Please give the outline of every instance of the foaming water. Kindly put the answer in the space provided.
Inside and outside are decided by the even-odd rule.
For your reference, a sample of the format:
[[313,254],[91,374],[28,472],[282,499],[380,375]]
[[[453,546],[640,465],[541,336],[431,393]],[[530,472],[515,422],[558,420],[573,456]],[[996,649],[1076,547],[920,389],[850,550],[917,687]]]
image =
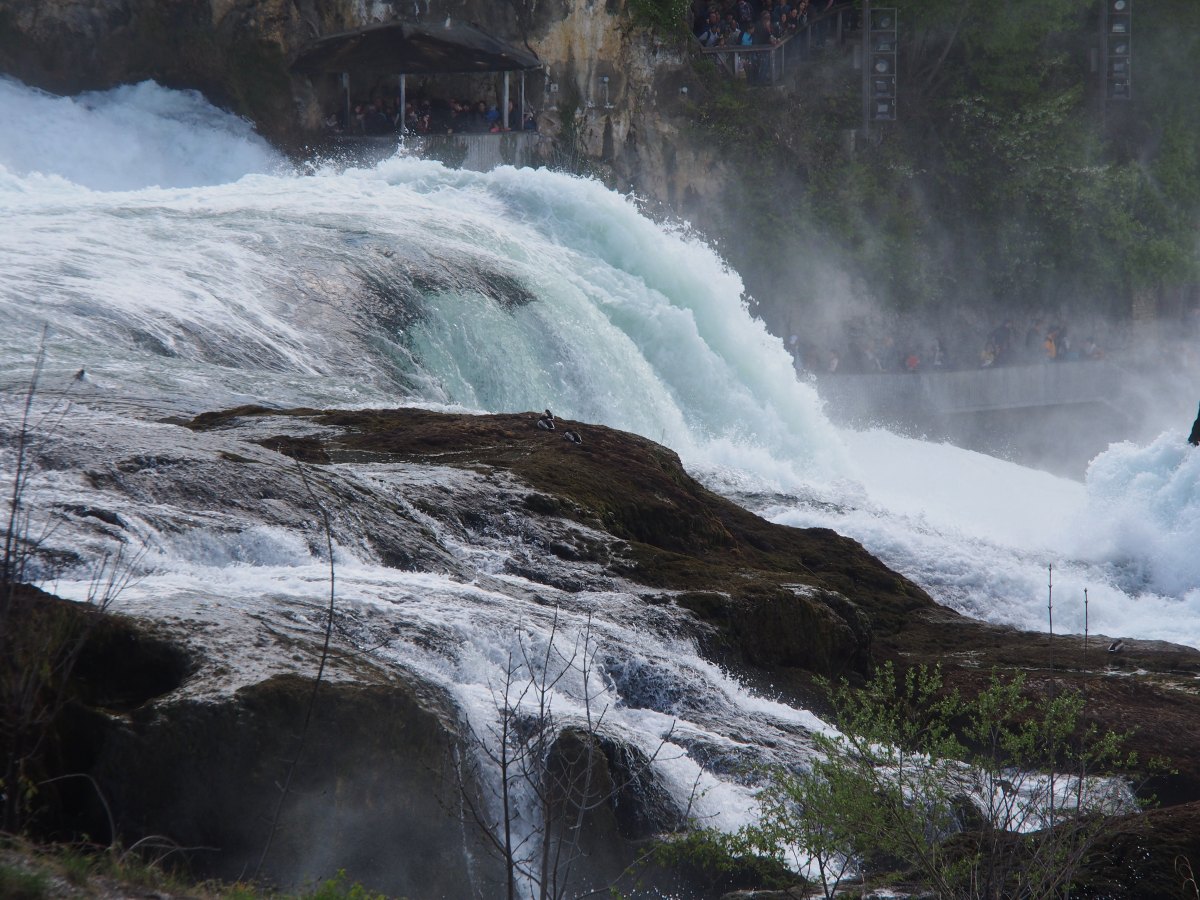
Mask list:
[[[662,226],[641,215],[632,201],[589,181],[549,172],[506,168],[482,175],[397,156],[370,170],[326,170],[304,177],[280,171],[278,158],[242,123],[195,96],[144,84],[77,98],[56,98],[2,80],[0,110],[31,127],[7,132],[1,144],[3,221],[0,225],[0,377],[19,385],[43,329],[48,327],[48,383],[64,383],[81,367],[89,374],[75,395],[92,403],[190,411],[246,402],[319,405],[406,404],[488,411],[535,410],[549,405],[561,416],[632,430],[676,448],[694,473],[782,522],[830,526],[849,534],[954,607],[994,620],[1040,628],[1050,564],[1068,596],[1088,591],[1101,626],[1127,635],[1169,637],[1200,645],[1200,626],[1179,628],[1200,586],[1199,460],[1173,432],[1144,448],[1119,444],[1095,460],[1083,485],[954,448],[903,439],[884,432],[841,432],[827,422],[813,388],[795,380],[787,353],[743,304],[741,281],[711,249],[682,229]],[[1064,628],[1083,623],[1063,610]]]
[[777,522],[804,527],[826,526],[857,539],[876,555],[929,590],[941,602],[975,617],[1037,631],[1049,628],[1047,605],[1052,597],[1056,632],[1105,634],[1167,640],[1200,647],[1200,567],[1194,547],[1200,546],[1200,455],[1186,445],[1183,432],[1166,432],[1147,447],[1119,444],[1094,459],[1083,484],[946,445],[932,445],[876,431],[843,434],[862,492],[838,491],[816,503],[794,504],[777,497],[747,495],[743,500]]
[[[79,98],[55,98],[0,80],[0,115],[31,126],[0,135],[0,426],[8,432],[42,335],[48,357],[41,396],[75,403],[46,469],[30,485],[34,509],[107,509],[120,523],[107,530],[67,522],[56,536],[65,552],[100,554],[116,539],[132,538],[152,548],[119,605],[126,612],[203,622],[228,629],[230,666],[254,666],[244,647],[247,623],[263,619],[310,636],[318,630],[329,582],[304,525],[312,514],[282,501],[195,509],[156,484],[147,503],[104,487],[111,479],[83,477],[156,455],[188,466],[265,451],[160,424],[163,412],[190,413],[247,403],[287,406],[415,405],[494,412],[551,409],[560,416],[629,430],[669,445],[705,483],[782,524],[829,527],[852,537],[949,606],[985,619],[1041,630],[1053,565],[1056,630],[1083,631],[1083,589],[1087,588],[1090,631],[1200,644],[1200,455],[1173,432],[1144,447],[1118,444],[1094,460],[1083,485],[953,447],[832,427],[812,386],[797,381],[787,352],[746,309],[739,277],[689,231],[652,222],[630,200],[589,181],[544,171],[504,169],[481,175],[399,156],[370,169],[291,174],[246,125],[196,98],[147,84]],[[524,550],[498,539],[469,546],[424,523],[459,575],[399,571],[379,564],[351,522],[336,554],[340,637],[385,663],[415,672],[451,695],[480,735],[496,714],[495,686],[516,651],[592,630],[597,650],[595,671],[560,681],[554,704],[564,722],[585,718],[584,697],[604,706],[609,733],[655,759],[656,773],[677,803],[723,828],[735,828],[752,817],[754,784],[744,773],[764,764],[804,765],[815,717],[753,693],[702,657],[667,612],[619,589],[567,593],[506,574],[505,561]],[[369,494],[383,477],[359,467],[337,474]],[[64,596],[86,596],[88,581],[65,579],[56,586]],[[12,470],[12,452],[0,446],[0,476]],[[405,509],[402,489],[387,509]]]
[[837,472],[839,442],[812,389],[796,387],[787,353],[742,306],[740,281],[707,247],[684,233],[663,229],[639,215],[632,203],[596,183],[541,171],[506,169],[492,175],[449,171],[437,164],[397,157],[372,170],[327,171],[311,177],[249,175],[230,185],[111,194],[80,191],[70,197],[10,196],[0,266],[12,276],[0,289],[0,311],[13,323],[4,357],[11,381],[19,378],[19,354],[49,324],[51,365],[63,374],[85,366],[97,387],[206,407],[260,398],[277,403],[431,403],[494,411],[553,408],[562,415],[633,430],[676,447],[685,455],[739,465],[767,451],[774,466],[796,481],[800,468]]
[[256,134],[248,122],[217,111],[197,93],[168,90],[150,82],[71,97],[59,97],[28,88],[8,78],[0,77],[0,107],[8,124],[0,144],[0,188],[41,192],[53,191],[57,180],[99,191],[129,191],[153,186],[182,187],[228,183],[252,172],[278,171],[284,159]]

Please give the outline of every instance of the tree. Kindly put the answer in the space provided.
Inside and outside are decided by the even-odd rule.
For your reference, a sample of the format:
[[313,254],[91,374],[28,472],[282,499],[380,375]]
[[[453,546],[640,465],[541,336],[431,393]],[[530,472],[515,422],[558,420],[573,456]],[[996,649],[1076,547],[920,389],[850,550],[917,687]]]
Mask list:
[[[625,753],[626,772],[616,774],[604,749],[603,726],[608,707],[601,703],[597,678],[599,650],[590,615],[575,635],[564,635],[557,606],[546,634],[537,636],[518,627],[497,682],[488,684],[497,717],[481,728],[470,724],[471,746],[460,762],[458,792],[466,812],[488,848],[504,867],[505,897],[554,900],[580,891],[576,867],[583,855],[590,815],[613,801],[628,786],[644,776],[671,738],[670,730],[651,754]],[[577,710],[570,716],[560,715],[555,705],[560,694],[571,694]]]
[[1072,883],[1091,846],[1118,826],[1113,816],[1137,806],[1127,784],[1113,773],[1136,767],[1136,757],[1124,749],[1127,737],[1082,723],[1085,700],[1076,693],[1064,692],[1034,700],[1027,699],[1022,675],[1006,680],[994,675],[988,687],[969,702],[945,688],[939,670],[917,667],[899,677],[888,664],[860,691],[843,684],[829,687],[836,733],[815,736],[820,755],[805,772],[775,772],[760,797],[760,822],[729,839],[733,848],[810,866],[822,880],[829,898],[848,873],[906,872],[939,898],[1039,900],[1069,896]]

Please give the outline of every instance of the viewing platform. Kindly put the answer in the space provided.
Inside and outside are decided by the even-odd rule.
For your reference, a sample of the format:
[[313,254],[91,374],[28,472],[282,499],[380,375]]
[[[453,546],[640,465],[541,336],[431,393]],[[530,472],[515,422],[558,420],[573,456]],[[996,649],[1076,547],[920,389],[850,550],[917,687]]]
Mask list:
[[731,78],[745,78],[748,84],[764,86],[782,84],[786,77],[790,66],[811,58],[815,47],[826,42],[840,47],[856,25],[858,11],[847,5],[839,5],[830,9],[812,13],[806,20],[802,29],[772,44],[728,45],[701,48],[701,53],[716,65],[719,71]]
[[1121,401],[1126,378],[1123,368],[1107,360],[1093,360],[909,373],[831,374],[820,377],[819,390],[831,417],[851,425],[886,421],[918,422],[968,414],[1090,405],[1103,406],[1123,416],[1126,412]]
[[1114,441],[1150,439],[1161,427],[1161,410],[1173,407],[1192,410],[1192,395],[1180,395],[1179,379],[1168,378],[1169,373],[1135,370],[1107,359],[997,366],[977,369],[818,375],[817,387],[828,417],[838,425],[854,428],[883,427],[927,440],[944,440],[965,448],[1040,467],[1068,477],[1081,478],[1090,460]]
[[484,172],[506,164],[518,167],[534,165],[539,161],[539,146],[545,138],[537,131],[511,131],[496,133],[472,133],[366,136],[337,136],[329,141],[334,153],[345,161],[360,165],[372,165],[392,156],[401,148],[415,156],[437,160],[449,167]]

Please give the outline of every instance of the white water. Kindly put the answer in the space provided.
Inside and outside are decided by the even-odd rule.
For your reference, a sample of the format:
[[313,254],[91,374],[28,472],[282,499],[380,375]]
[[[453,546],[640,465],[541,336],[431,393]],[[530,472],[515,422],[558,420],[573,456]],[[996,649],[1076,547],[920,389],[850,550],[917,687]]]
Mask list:
[[[253,402],[284,405],[417,405],[487,411],[540,410],[632,430],[677,449],[692,472],[780,523],[827,526],[854,538],[946,604],[982,618],[1040,629],[1045,621],[1047,565],[1054,564],[1055,629],[1081,631],[1086,587],[1091,631],[1200,644],[1200,455],[1188,449],[1179,428],[1146,446],[1116,445],[1094,460],[1084,485],[958,449],[874,432],[841,432],[826,420],[814,389],[795,380],[787,353],[741,303],[741,282],[703,242],[641,216],[633,202],[591,182],[542,171],[502,169],[487,175],[447,170],[437,164],[397,158],[370,169],[297,176],[242,124],[194,97],[147,84],[77,99],[52,98],[0,80],[3,119],[23,123],[0,137],[0,382],[23,385],[44,327],[49,357],[43,386],[65,385],[80,367],[88,377],[71,389],[93,424]],[[397,659],[445,685],[478,717],[490,702],[482,688],[512,645],[515,625],[545,621],[545,607],[489,601],[488,591],[441,577],[383,569],[342,548],[341,596],[367,619],[399,610],[414,630],[440,633],[462,652],[431,653],[403,641]],[[145,526],[155,546],[151,572],[122,601],[144,610],[231,607],[262,602],[320,605],[324,570],[295,535],[256,524],[236,534],[198,522],[192,532],[169,540]],[[645,629],[645,607],[620,594],[562,597],[573,630],[587,609],[606,610],[600,626],[607,647],[637,648],[621,665],[671,673],[662,683],[696,685],[702,701],[659,700],[614,716],[613,727],[649,747],[676,721],[689,740],[730,744],[740,717],[793,731],[813,721],[750,695],[665,634]],[[748,810],[748,789],[710,774],[703,776],[706,810],[732,827]],[[47,501],[87,493],[84,483],[61,473],[38,484]],[[676,753],[673,788],[685,794],[696,764]],[[615,680],[605,688],[614,704],[623,703]]]

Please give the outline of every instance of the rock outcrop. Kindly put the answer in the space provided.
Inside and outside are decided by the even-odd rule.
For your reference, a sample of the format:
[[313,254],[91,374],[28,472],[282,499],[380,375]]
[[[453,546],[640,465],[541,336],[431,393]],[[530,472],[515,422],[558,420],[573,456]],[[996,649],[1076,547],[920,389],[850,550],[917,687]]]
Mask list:
[[[1132,746],[1145,756],[1160,755],[1172,771],[1151,784],[1169,809],[1113,845],[1125,868],[1096,870],[1096,883],[1132,885],[1125,897],[1170,880],[1169,861],[1145,843],[1185,846],[1168,831],[1200,794],[1200,699],[1194,690],[1200,652],[1168,644],[1128,641],[1114,654],[1104,638],[1044,637],[977,622],[938,607],[923,591],[867,554],[857,543],[825,530],[803,530],[767,523],[691,479],[673,452],[645,439],[600,426],[559,422],[585,435],[580,445],[535,427],[536,415],[451,415],[418,410],[286,411],[247,407],[154,426],[162,446],[138,452],[92,445],[89,479],[107,498],[127,497],[131,506],[102,509],[97,499],[65,513],[100,531],[122,527],[138,508],[161,534],[184,532],[201,517],[320,533],[310,514],[315,495],[324,499],[331,539],[388,565],[473,581],[499,599],[505,590],[632,597],[641,606],[626,613],[647,621],[667,608],[681,638],[694,640],[710,659],[783,698],[812,705],[815,675],[862,676],[879,662],[939,663],[949,683],[970,692],[995,672],[1024,672],[1031,692],[1077,688],[1088,698],[1087,716],[1102,729],[1133,730]],[[466,760],[477,737],[448,692],[370,650],[387,644],[404,619],[373,623],[366,608],[339,605],[327,669],[315,693],[313,678],[322,658],[323,621],[310,605],[280,597],[253,607],[241,604],[214,585],[211,594],[162,610],[151,596],[97,628],[76,669],[75,701],[58,726],[41,775],[88,774],[113,815],[80,778],[48,791],[39,825],[47,835],[164,834],[192,851],[195,871],[232,878],[254,871],[291,886],[345,867],[353,877],[395,895],[459,897],[504,877],[466,817],[464,798],[484,796]],[[596,797],[588,804],[585,882],[602,885],[619,875],[647,837],[679,826],[679,803],[650,783],[630,789],[647,770],[636,749],[568,727],[557,738],[548,769],[588,782]],[[490,577],[445,548],[468,543],[509,548],[503,570]],[[705,897],[669,872],[652,873],[660,885]],[[403,503],[385,489],[391,476],[404,479]],[[416,639],[431,646],[454,638],[431,631]],[[687,753],[710,758],[715,746],[694,744]],[[637,688],[636,673],[623,682],[630,703]],[[30,601],[70,606],[30,593]]]
[[[438,24],[448,19],[474,23],[504,40],[535,51],[546,67],[527,78],[527,102],[538,111],[542,131],[572,157],[600,161],[623,186],[679,208],[707,194],[711,200],[722,166],[709,148],[685,138],[690,107],[681,89],[689,83],[688,44],[682,40],[662,40],[634,23],[624,0],[514,0],[508,4],[476,0],[370,0],[184,0],[167,4],[151,0],[0,0],[0,72],[53,92],[66,94],[152,79],[170,87],[200,90],[212,101],[252,120],[268,139],[298,150],[320,137],[324,118],[339,108],[337,76],[305,76],[291,70],[300,52],[314,39],[379,22],[399,20]],[[478,75],[469,81],[449,79],[437,93],[499,98],[499,79]],[[388,73],[370,73],[352,89],[363,96]],[[691,84],[694,98],[701,85]]]

